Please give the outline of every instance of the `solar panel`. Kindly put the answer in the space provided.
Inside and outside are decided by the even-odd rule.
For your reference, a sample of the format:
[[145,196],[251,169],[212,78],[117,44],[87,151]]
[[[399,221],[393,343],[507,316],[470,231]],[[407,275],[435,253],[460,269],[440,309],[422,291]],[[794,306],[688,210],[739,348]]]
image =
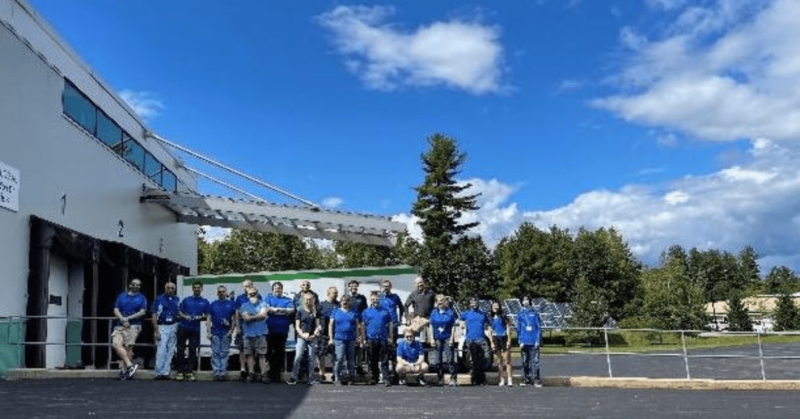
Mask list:
[[489,300],[479,300],[479,310],[485,313],[489,313],[491,310],[491,301]]
[[522,307],[521,303],[519,299],[514,298],[512,299],[507,299],[503,301],[505,308],[506,313],[510,315],[517,315]]

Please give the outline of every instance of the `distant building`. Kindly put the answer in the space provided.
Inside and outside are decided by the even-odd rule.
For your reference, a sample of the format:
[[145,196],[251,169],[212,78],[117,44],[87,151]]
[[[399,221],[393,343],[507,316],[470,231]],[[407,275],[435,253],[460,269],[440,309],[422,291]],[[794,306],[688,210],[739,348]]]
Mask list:
[[[779,296],[775,295],[758,295],[760,296],[750,297],[743,299],[743,306],[747,309],[752,320],[759,321],[769,318],[776,309]],[[727,323],[728,306],[728,302],[724,301],[720,301],[713,303],[707,303],[706,310],[707,315],[717,322],[721,324]],[[796,306],[800,307],[800,293],[796,293],[792,295]]]

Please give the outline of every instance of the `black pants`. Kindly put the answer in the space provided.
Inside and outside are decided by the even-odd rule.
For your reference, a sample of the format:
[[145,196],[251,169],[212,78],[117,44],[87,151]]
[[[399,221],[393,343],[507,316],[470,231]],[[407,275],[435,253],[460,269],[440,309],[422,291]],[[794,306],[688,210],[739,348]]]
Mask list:
[[456,380],[457,376],[457,368],[455,360],[454,347],[450,345],[450,339],[446,339],[444,340],[435,340],[435,344],[433,350],[433,364],[440,382],[443,378],[445,372],[449,372],[451,379]]
[[[194,372],[198,365],[198,350],[200,342],[200,331],[191,330],[179,326],[176,334],[177,338],[176,350],[178,371],[184,373]],[[187,345],[188,347],[188,355],[187,352]]]
[[285,349],[288,336],[288,333],[274,333],[270,332],[267,337],[267,352],[266,356],[269,363],[269,378],[273,381],[280,381],[281,373],[284,369],[285,363]]
[[389,380],[391,379],[388,360],[389,356],[389,345],[386,339],[380,340],[368,340],[368,348],[369,368],[373,381],[377,382],[379,377],[379,372],[383,374],[384,380]]
[[486,366],[486,354],[488,351],[487,345],[485,340],[481,339],[482,340],[468,341],[466,342],[470,355],[472,365],[471,374],[471,380],[473,385],[478,385],[485,384],[486,380],[485,374]]

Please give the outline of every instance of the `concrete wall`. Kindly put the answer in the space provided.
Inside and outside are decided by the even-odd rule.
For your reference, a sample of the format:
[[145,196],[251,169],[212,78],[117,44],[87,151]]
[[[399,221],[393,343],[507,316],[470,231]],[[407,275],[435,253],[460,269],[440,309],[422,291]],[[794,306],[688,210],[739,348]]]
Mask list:
[[[118,242],[147,253],[167,259],[196,271],[196,241],[195,226],[176,223],[172,213],[155,204],[140,204],[138,200],[143,184],[153,188],[157,185],[64,115],[61,102],[65,76],[69,77],[88,97],[178,176],[180,188],[194,187],[194,179],[178,168],[175,159],[161,146],[143,138],[145,127],[119,99],[73,55],[26,3],[15,0],[0,0],[0,132],[0,162],[20,170],[19,212],[0,208],[0,283],[4,287],[0,297],[0,316],[24,315],[28,272],[29,219],[33,215],[95,238]],[[121,238],[119,221],[124,223]]]

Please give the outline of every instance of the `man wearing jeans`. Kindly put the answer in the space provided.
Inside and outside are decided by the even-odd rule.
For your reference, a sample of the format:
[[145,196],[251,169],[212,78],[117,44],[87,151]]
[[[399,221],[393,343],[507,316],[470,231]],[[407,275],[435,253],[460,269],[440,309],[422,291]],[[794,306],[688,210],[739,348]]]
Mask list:
[[196,381],[193,371],[197,368],[197,353],[200,342],[200,322],[204,319],[207,314],[210,302],[201,296],[203,285],[201,281],[197,281],[192,284],[192,289],[193,295],[183,299],[179,306],[179,315],[182,320],[178,327],[177,336],[177,353],[179,368],[176,380],[181,381],[185,380],[190,381]]
[[225,381],[227,377],[227,368],[232,336],[237,331],[236,320],[236,305],[235,301],[228,299],[227,290],[225,286],[219,286],[217,291],[218,299],[212,302],[209,307],[210,325],[207,329],[207,336],[211,345],[211,358],[213,381]]
[[156,360],[154,375],[154,380],[166,381],[170,379],[170,370],[172,358],[175,351],[176,339],[176,335],[179,317],[178,310],[180,299],[176,294],[176,284],[168,281],[165,285],[165,293],[157,297],[152,306],[152,320],[154,328],[154,337],[157,345]]
[[536,387],[542,387],[542,381],[540,377],[540,361],[541,321],[538,313],[531,305],[530,296],[525,296],[522,301],[523,307],[518,314],[516,328],[522,354],[522,358],[524,378],[520,385],[521,386],[532,384]]
[[448,306],[448,301],[444,295],[440,294],[436,296],[437,307],[430,313],[430,322],[429,326],[432,331],[434,352],[433,355],[433,364],[437,373],[439,386],[443,385],[444,381],[444,374],[446,369],[450,374],[449,386],[453,387],[457,386],[457,369],[454,356],[455,336],[454,329],[456,321],[456,315],[452,309]]
[[[334,379],[336,385],[349,384],[350,380],[354,379],[356,371],[355,364],[355,343],[359,325],[359,314],[351,310],[351,297],[346,294],[341,297],[341,307],[332,312],[329,325],[329,329],[330,343],[335,345],[335,351],[336,359],[334,367]],[[348,375],[342,376],[342,370],[346,367]]]
[[[315,345],[319,330],[319,317],[315,305],[315,296],[310,294],[303,295],[303,306],[296,311],[295,328],[297,338],[295,354],[291,378],[286,383],[292,385],[296,384],[299,378],[302,361],[307,360],[308,372],[309,376],[308,381],[308,385],[314,385],[316,381],[313,374],[314,374]],[[308,355],[304,356],[305,349],[308,348]]]

